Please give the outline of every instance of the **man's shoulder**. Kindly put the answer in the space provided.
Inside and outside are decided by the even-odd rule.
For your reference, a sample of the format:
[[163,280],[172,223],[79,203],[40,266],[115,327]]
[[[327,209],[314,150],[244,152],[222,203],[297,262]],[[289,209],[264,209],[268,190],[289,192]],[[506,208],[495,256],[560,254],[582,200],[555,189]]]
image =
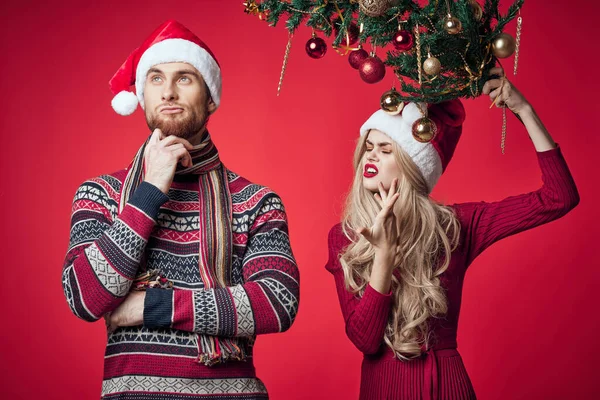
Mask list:
[[89,188],[95,188],[103,191],[108,194],[108,197],[115,198],[121,190],[122,184],[127,174],[127,169],[121,169],[121,170],[87,179],[81,183],[78,189],[78,192],[91,190]]
[[275,198],[280,200],[279,196],[270,187],[250,181],[250,180],[234,172],[228,170],[227,172],[232,199],[234,203],[246,202],[259,203],[267,199],[271,199]]

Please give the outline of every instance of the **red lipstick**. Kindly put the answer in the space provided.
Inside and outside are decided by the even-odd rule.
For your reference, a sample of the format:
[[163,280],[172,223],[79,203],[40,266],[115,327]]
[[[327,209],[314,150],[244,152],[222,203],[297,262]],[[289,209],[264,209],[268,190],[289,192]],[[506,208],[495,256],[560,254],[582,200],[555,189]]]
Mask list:
[[364,171],[363,176],[367,178],[371,178],[376,176],[378,174],[378,170],[376,166],[373,164],[366,164],[364,167]]

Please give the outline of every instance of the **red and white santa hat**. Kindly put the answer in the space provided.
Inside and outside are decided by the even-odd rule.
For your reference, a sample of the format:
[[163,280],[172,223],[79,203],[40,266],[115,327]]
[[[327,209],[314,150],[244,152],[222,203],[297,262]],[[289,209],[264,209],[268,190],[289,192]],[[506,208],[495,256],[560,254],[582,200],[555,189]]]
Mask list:
[[[137,107],[138,103],[144,108],[144,86],[149,69],[158,64],[174,62],[184,62],[190,64],[199,71],[207,85],[214,103],[218,108],[220,101],[222,84],[220,67],[214,55],[205,43],[179,22],[172,20],[168,20],[160,26],[143,42],[141,46],[134,50],[108,83],[114,96],[111,103],[114,110],[121,115],[131,115]],[[132,93],[129,88],[135,84],[136,94]]]
[[412,124],[423,116],[416,103],[408,103],[399,115],[390,115],[381,110],[376,111],[360,128],[360,136],[368,133],[370,129],[376,129],[390,136],[412,159],[426,180],[430,192],[432,191],[451,159],[462,132],[462,125],[466,115],[464,107],[459,99],[456,99],[428,106],[424,103],[420,103],[422,109],[427,111],[426,116],[435,122],[437,129],[437,134],[430,142],[422,143],[416,140],[412,134]]

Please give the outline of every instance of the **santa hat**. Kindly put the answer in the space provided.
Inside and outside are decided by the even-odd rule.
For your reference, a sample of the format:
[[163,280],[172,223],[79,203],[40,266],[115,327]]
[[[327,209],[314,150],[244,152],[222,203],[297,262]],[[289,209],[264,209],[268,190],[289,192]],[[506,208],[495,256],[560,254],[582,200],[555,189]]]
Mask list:
[[465,110],[460,100],[456,99],[448,101],[430,105],[428,109],[426,104],[420,103],[421,109],[427,110],[426,115],[436,124],[437,133],[430,142],[424,143],[417,141],[412,134],[412,124],[423,116],[416,103],[408,103],[399,115],[390,115],[381,110],[376,111],[360,128],[361,136],[367,134],[370,129],[376,129],[390,136],[412,159],[426,180],[430,193],[438,181],[451,159],[462,132],[462,125],[465,118]]
[[[144,86],[149,69],[158,64],[174,62],[184,62],[190,64],[199,71],[208,87],[213,101],[218,108],[221,95],[221,76],[220,67],[215,57],[206,44],[184,26],[176,21],[170,20],[160,26],[143,42],[141,46],[134,50],[108,83],[114,96],[111,103],[114,110],[121,115],[129,115],[133,113],[139,103],[144,109]],[[136,89],[136,95],[128,90],[134,85]]]

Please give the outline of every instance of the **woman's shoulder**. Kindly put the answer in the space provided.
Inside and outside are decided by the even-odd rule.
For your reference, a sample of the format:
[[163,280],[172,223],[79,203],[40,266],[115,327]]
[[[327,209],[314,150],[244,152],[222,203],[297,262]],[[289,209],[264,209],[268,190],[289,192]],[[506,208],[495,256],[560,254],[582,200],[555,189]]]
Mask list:
[[325,268],[331,272],[334,272],[341,269],[341,266],[339,262],[339,258],[340,254],[345,247],[350,244],[350,240],[346,237],[341,223],[336,223],[330,230],[328,236],[328,244],[329,254],[328,261]]
[[343,229],[342,223],[338,223],[333,225],[329,231],[328,238],[328,245],[330,249],[334,248],[340,249],[350,243],[350,240],[346,236]]
[[466,202],[450,204],[446,206],[453,210],[462,228],[466,225],[470,225],[474,215],[479,210],[484,207],[487,203],[483,201],[475,202]]

